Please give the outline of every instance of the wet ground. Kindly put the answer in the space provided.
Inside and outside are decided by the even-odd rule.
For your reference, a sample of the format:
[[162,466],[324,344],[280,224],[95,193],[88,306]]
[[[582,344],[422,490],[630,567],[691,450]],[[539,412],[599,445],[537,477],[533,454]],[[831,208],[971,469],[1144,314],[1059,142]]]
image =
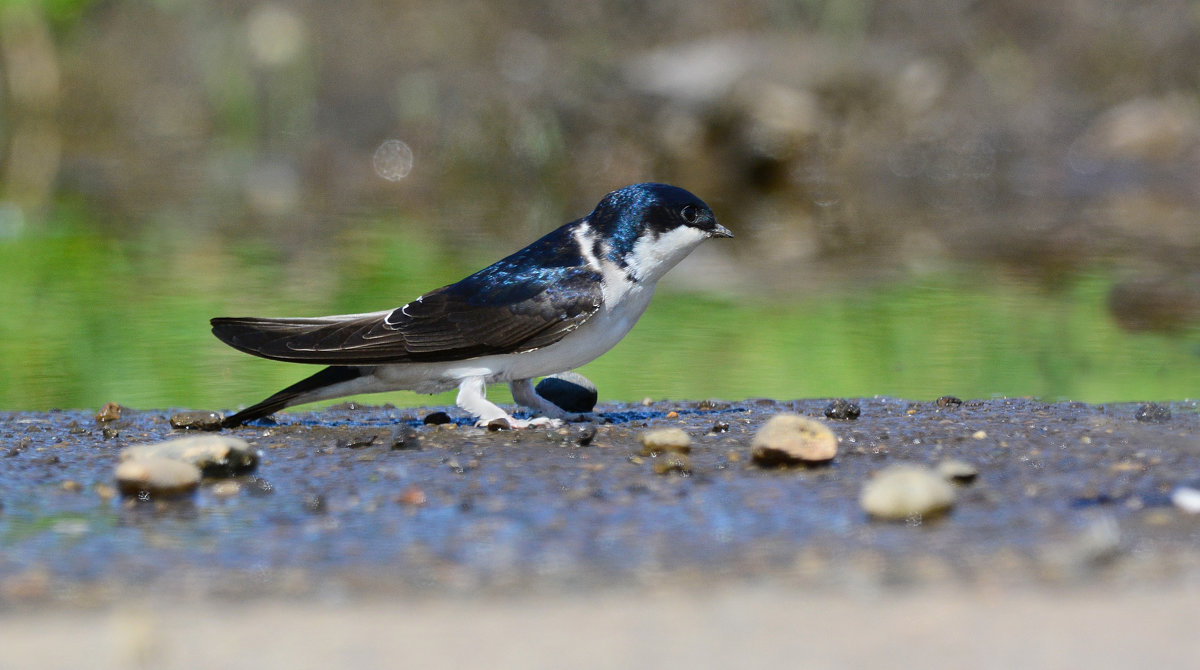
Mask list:
[[[1024,399],[924,402],[874,398],[857,400],[859,419],[828,422],[841,440],[838,456],[824,467],[764,469],[751,463],[749,442],[761,422],[779,411],[822,417],[829,401],[603,405],[595,423],[520,432],[491,432],[467,426],[454,408],[406,409],[345,406],[281,416],[278,424],[225,431],[251,442],[262,456],[254,472],[227,479],[206,479],[195,493],[172,499],[139,500],[118,495],[112,473],[122,447],[181,435],[169,425],[173,411],[123,411],[117,420],[99,423],[94,412],[0,413],[0,668],[238,668],[421,667],[556,668],[859,667],[1197,667],[1200,650],[1193,631],[1200,574],[1200,517],[1173,503],[1171,494],[1200,480],[1200,413],[1195,403],[1095,405],[1043,403]],[[858,493],[873,473],[898,462],[934,464],[949,457],[977,466],[977,480],[957,487],[957,502],[946,517],[874,522],[859,508]],[[688,474],[642,455],[638,437],[647,429],[680,426],[693,438]],[[441,409],[459,422],[428,426],[423,419]]]
[[[244,427],[225,432],[249,441],[262,455],[255,472],[228,479],[206,479],[197,492],[180,498],[140,500],[116,494],[112,472],[122,447],[182,435],[168,424],[172,411],[125,411],[117,421],[98,422],[93,411],[0,414],[0,599],[9,609],[25,603],[105,604],[142,594],[167,597],[422,595],[593,592],[597,589],[767,581],[793,587],[841,590],[880,587],[1133,585],[1167,587],[1200,581],[1200,517],[1172,504],[1172,491],[1200,483],[1200,414],[1195,403],[1092,405],[1013,399],[940,403],[874,398],[853,400],[862,410],[858,420],[828,421],[840,439],[839,455],[825,467],[765,469],[751,463],[749,441],[766,418],[784,410],[821,418],[828,400],[601,405],[594,424],[570,424],[560,429],[491,432],[459,423],[426,426],[421,420],[438,408],[418,410],[347,406],[281,415],[277,425]],[[974,483],[957,485],[957,502],[947,517],[891,523],[869,520],[858,504],[859,492],[874,472],[894,463],[935,464],[948,457],[966,461],[980,470]],[[639,435],[649,428],[681,426],[693,439],[689,473],[661,467],[662,459],[640,455]]]

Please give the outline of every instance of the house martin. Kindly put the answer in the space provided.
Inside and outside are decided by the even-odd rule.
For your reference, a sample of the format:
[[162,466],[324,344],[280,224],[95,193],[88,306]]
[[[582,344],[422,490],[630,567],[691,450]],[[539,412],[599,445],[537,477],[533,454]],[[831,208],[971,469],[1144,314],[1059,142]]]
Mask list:
[[[628,333],[647,307],[659,279],[708,238],[733,237],[704,202],[681,187],[643,182],[608,193],[590,214],[553,231],[519,251],[455,283],[435,289],[399,307],[378,312],[310,318],[219,317],[211,320],[213,335],[237,350],[269,359],[329,366],[222,421],[226,427],[238,426],[290,406],[355,394],[403,390],[432,393],[458,388],[456,403],[484,426],[501,419],[514,429],[577,418],[536,394],[532,379],[577,368],[607,352]],[[517,419],[486,398],[486,384],[508,382],[515,402],[541,416],[528,420]]]

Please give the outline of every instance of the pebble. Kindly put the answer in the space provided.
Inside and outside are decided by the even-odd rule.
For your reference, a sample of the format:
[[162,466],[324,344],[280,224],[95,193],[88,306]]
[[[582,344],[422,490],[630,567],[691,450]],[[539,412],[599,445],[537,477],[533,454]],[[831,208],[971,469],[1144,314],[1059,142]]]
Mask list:
[[257,463],[257,456],[246,441],[236,438],[218,435],[205,435],[174,439],[157,443],[127,447],[121,453],[120,458],[124,461],[135,461],[157,458],[170,459],[186,462],[200,469],[208,476],[221,476],[245,472],[253,469]]
[[418,446],[418,437],[416,431],[412,427],[407,424],[402,424],[393,429],[389,442],[392,450],[410,449]]
[[238,482],[230,480],[225,480],[215,483],[211,488],[211,493],[216,496],[221,497],[231,497],[236,495],[241,491],[241,486]]
[[712,399],[700,401],[697,405],[697,409],[703,411],[718,411],[728,409],[731,405],[727,402]]
[[1155,403],[1146,403],[1139,407],[1135,414],[1135,419],[1140,422],[1151,423],[1162,423],[1170,421],[1172,417],[1170,410],[1166,407]]
[[894,465],[881,471],[864,486],[860,498],[860,505],[867,513],[876,518],[890,520],[918,520],[939,515],[949,510],[954,503],[955,495],[953,487],[937,474],[928,468],[910,465]]
[[859,418],[861,411],[858,405],[847,400],[838,398],[832,401],[824,408],[824,415],[828,418],[836,420],[855,420]]
[[253,496],[264,496],[273,494],[275,490],[274,485],[267,480],[260,477],[256,477],[252,476],[247,478],[244,483],[243,489]]
[[552,403],[564,411],[574,413],[589,413],[593,411],[598,399],[597,389],[593,382],[578,373],[568,371],[543,378],[535,387],[535,392],[544,399]]
[[590,423],[580,427],[575,431],[574,436],[575,441],[578,446],[585,447],[590,445],[596,436],[597,432],[597,426]]
[[422,489],[415,487],[409,487],[396,496],[395,501],[401,505],[412,506],[421,506],[427,504],[427,497],[425,493]]
[[777,414],[769,419],[757,432],[751,444],[753,462],[766,467],[786,465],[824,463],[833,459],[837,451],[837,438],[831,429],[822,422],[794,414]]
[[222,429],[222,417],[218,413],[210,411],[183,411],[171,416],[169,422],[172,428],[186,430],[216,431]]
[[335,447],[340,448],[358,449],[370,446],[376,442],[380,435],[375,431],[368,430],[366,431],[360,431],[338,437],[335,441]]
[[937,471],[945,480],[957,483],[969,483],[975,480],[978,475],[978,469],[972,464],[956,459],[945,459],[937,464]]
[[937,407],[942,408],[957,408],[963,404],[963,400],[951,395],[940,396],[935,402]]
[[656,474],[663,475],[674,473],[689,475],[692,471],[690,459],[686,454],[677,452],[666,452],[665,454],[656,459],[654,464],[653,469]]
[[643,446],[641,456],[652,456],[656,454],[668,452],[685,453],[690,452],[691,438],[685,431],[679,428],[667,428],[643,432],[640,436],[640,440]]
[[200,467],[184,461],[162,457],[148,457],[135,460],[125,460],[117,465],[115,474],[119,490],[125,495],[138,496],[145,494],[153,496],[169,496],[182,494],[195,490],[201,479]]
[[1190,514],[1200,514],[1200,490],[1191,487],[1181,486],[1173,491],[1171,495],[1171,500],[1174,505],[1181,510]]
[[104,404],[94,417],[97,422],[110,422],[120,419],[123,408],[118,404],[113,402],[109,402]]

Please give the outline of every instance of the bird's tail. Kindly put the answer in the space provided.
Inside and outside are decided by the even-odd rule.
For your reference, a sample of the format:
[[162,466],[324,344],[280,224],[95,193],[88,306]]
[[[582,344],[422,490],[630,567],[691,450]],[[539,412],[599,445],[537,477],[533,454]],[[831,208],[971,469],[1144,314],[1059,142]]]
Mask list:
[[363,376],[364,372],[363,368],[350,366],[330,366],[276,393],[260,402],[223,419],[222,426],[227,428],[235,427],[247,422],[267,416],[288,406],[322,399],[321,391],[335,385],[345,383]]

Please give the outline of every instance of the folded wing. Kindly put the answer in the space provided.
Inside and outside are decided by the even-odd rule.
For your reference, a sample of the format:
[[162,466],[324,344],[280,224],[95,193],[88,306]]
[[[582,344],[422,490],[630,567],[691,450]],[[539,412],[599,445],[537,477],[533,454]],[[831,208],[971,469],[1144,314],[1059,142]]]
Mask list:
[[553,344],[581,325],[598,310],[601,302],[601,276],[583,267],[548,268],[532,280],[525,276],[521,282],[498,282],[495,270],[489,276],[481,273],[429,293],[398,309],[373,313],[311,318],[254,318],[223,317],[211,319],[213,333],[224,342],[241,351],[266,358],[284,361],[334,365],[367,365],[412,362],[453,361],[486,355],[530,351]]

